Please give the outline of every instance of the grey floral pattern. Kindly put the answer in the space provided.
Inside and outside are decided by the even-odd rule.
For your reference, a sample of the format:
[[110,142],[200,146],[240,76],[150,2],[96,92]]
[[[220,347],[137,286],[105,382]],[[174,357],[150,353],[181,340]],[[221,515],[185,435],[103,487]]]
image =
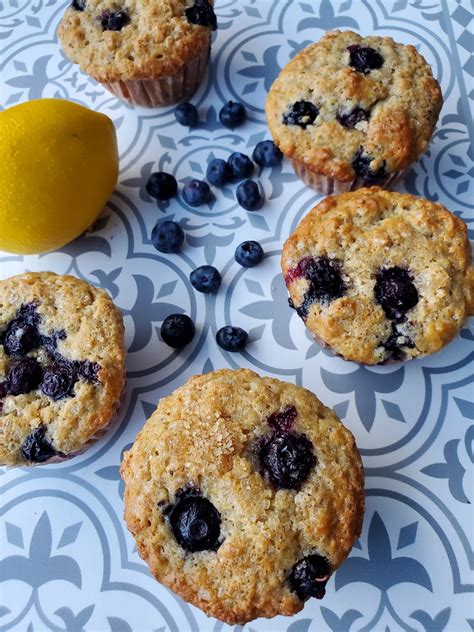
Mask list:
[[[209,161],[237,151],[251,153],[256,143],[268,137],[264,114],[265,93],[287,60],[330,28],[384,33],[415,45],[431,64],[442,85],[445,102],[431,147],[398,188],[442,202],[466,221],[471,237],[474,230],[472,112],[474,66],[472,54],[472,10],[464,0],[216,0],[219,28],[215,37],[209,73],[193,101],[200,111],[200,125],[192,131],[176,125],[172,108],[150,111],[123,104],[68,62],[56,42],[55,31],[68,0],[0,0],[0,110],[40,96],[68,98],[110,115],[118,131],[121,160],[119,183],[103,214],[89,231],[57,252],[41,256],[20,257],[0,254],[0,275],[4,277],[27,270],[50,270],[77,275],[107,290],[123,311],[126,325],[128,387],[117,426],[86,453],[67,463],[30,470],[0,470],[0,630],[19,632],[131,632],[222,632],[235,629],[208,618],[153,581],[122,521],[123,484],[119,474],[120,460],[158,401],[193,374],[221,368],[243,366],[304,385],[333,407],[355,434],[363,455],[366,473],[367,511],[363,533],[346,563],[329,582],[325,601],[308,601],[303,612],[291,619],[259,620],[244,627],[246,632],[384,631],[457,632],[473,630],[470,525],[472,521],[472,469],[474,461],[473,342],[472,323],[443,353],[401,366],[366,368],[344,362],[317,346],[289,306],[279,264],[282,242],[319,198],[296,179],[288,163],[256,173],[268,199],[261,212],[247,213],[236,204],[234,185],[217,190],[210,205],[192,209],[179,199],[156,203],[145,190],[151,171],[172,171],[181,187],[191,177],[203,178]],[[198,326],[195,340],[180,353],[165,346],[158,335],[162,320],[171,312],[190,314]],[[162,255],[151,246],[151,230],[157,221],[178,220],[187,236],[179,255]],[[251,342],[242,356],[223,353],[214,342],[215,331],[226,323],[247,328]],[[189,273],[204,262],[219,267],[224,281],[216,296],[197,294],[189,284]],[[221,127],[217,112],[228,98],[245,102],[249,117],[245,126],[232,131]],[[262,242],[265,260],[254,269],[243,269],[234,261],[235,246],[248,238]]]

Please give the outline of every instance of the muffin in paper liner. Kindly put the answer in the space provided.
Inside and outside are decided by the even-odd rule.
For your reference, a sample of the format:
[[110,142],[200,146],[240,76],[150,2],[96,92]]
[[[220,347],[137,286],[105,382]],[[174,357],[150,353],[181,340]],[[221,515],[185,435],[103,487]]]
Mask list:
[[31,272],[8,278],[0,282],[0,465],[12,466],[35,465],[58,462],[80,454],[105,433],[116,418],[125,384],[125,355],[123,318],[107,293],[75,277],[47,272]]

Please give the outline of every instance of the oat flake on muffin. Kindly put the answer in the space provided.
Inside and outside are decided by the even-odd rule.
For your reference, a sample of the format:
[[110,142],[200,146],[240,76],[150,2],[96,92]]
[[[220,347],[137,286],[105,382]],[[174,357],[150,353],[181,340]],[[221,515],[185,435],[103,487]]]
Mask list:
[[316,339],[346,359],[369,364],[375,364],[421,357],[438,351],[456,336],[468,316],[474,314],[474,271],[470,263],[471,258],[466,226],[463,221],[439,204],[410,195],[386,191],[377,186],[329,197],[320,203],[302,220],[284,246],[282,254],[282,268],[292,304]]
[[104,290],[98,289],[79,279],[47,272],[29,272],[0,281],[0,465],[30,465],[60,461],[82,451],[103,432],[115,415],[124,384],[124,332],[122,316]]
[[309,597],[323,598],[329,576],[343,563],[361,529],[364,509],[363,472],[360,456],[352,436],[330,408],[325,407],[309,390],[274,379],[264,378],[249,370],[222,370],[193,378],[160,403],[138,436],[131,450],[125,454],[121,470],[125,485],[125,520],[137,543],[138,551],[157,579],[206,613],[229,623],[244,623],[258,617],[295,614]]
[[323,193],[339,192],[377,184],[383,187],[398,177],[425,151],[434,130],[442,103],[440,87],[426,61],[413,46],[397,43],[389,37],[361,36],[355,33],[334,31],[328,33],[318,42],[304,49],[287,64],[271,87],[266,104],[266,116],[274,141],[285,155],[291,159],[297,174],[310,186]]

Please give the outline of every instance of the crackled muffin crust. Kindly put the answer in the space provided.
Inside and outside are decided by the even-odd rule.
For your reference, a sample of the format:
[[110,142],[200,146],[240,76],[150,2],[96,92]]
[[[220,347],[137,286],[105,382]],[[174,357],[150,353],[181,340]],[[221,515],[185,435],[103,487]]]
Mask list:
[[325,198],[302,220],[284,246],[282,256],[282,267],[292,304],[316,338],[346,359],[369,364],[420,357],[438,351],[453,339],[469,315],[473,314],[474,275],[465,223],[441,205],[414,196],[385,191],[376,187]]
[[[138,436],[131,450],[125,454],[121,470],[125,485],[125,518],[129,529],[136,539],[138,551],[158,580],[207,613],[229,623],[244,623],[254,618],[296,614],[310,595],[322,598],[328,577],[346,558],[361,529],[364,505],[362,464],[353,437],[332,411],[307,390],[275,379],[263,378],[248,370],[222,370],[193,378],[171,395],[163,399]],[[183,531],[190,506],[194,514]],[[284,457],[296,457],[290,464]]]
[[[203,4],[203,0],[74,0],[65,13],[58,30],[58,35],[67,56],[85,72],[101,82],[138,79],[157,79],[175,75],[185,65],[209,50],[212,24],[206,26],[190,21],[186,11]],[[212,6],[213,2],[204,0],[204,4]],[[195,19],[191,13],[191,21]]]
[[433,78],[431,68],[413,46],[400,44],[388,37],[364,36],[349,31],[343,32],[329,32],[318,42],[304,49],[287,64],[271,87],[266,104],[266,116],[274,141],[285,155],[310,170],[349,184],[359,177],[367,186],[383,181],[388,175],[403,171],[423,153],[433,132],[442,103],[442,96],[438,82]]
[[37,464],[60,460],[84,449],[109,423],[116,411],[124,384],[124,330],[122,317],[105,291],[93,287],[76,277],[59,275],[49,272],[30,272],[0,281],[0,464],[12,466]]

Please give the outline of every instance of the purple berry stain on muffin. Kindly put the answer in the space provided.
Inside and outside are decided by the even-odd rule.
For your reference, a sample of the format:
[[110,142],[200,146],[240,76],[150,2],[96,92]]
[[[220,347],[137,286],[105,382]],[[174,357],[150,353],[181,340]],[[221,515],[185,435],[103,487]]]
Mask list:
[[282,120],[283,124],[290,126],[298,126],[304,129],[308,126],[313,124],[319,113],[319,108],[311,102],[302,100],[293,103],[283,115]]
[[311,597],[318,599],[322,599],[326,592],[325,588],[330,576],[330,565],[326,558],[317,554],[313,554],[305,557],[297,562],[293,567],[289,576],[289,580],[291,587],[301,600],[305,601]]
[[221,515],[211,501],[204,497],[199,489],[191,486],[177,491],[175,503],[164,510],[164,514],[169,523],[174,536],[179,545],[187,552],[210,551],[215,551],[220,545]]
[[130,19],[128,13],[125,11],[120,10],[114,11],[107,10],[102,12],[98,18],[101,24],[103,31],[119,31],[129,23]]
[[267,422],[273,432],[281,434],[285,434],[289,432],[293,426],[296,420],[298,414],[295,406],[290,405],[280,411],[274,412],[268,417]]
[[32,463],[42,463],[50,459],[55,456],[61,454],[55,450],[51,443],[46,436],[46,429],[42,426],[38,426],[35,430],[28,435],[24,441],[20,449],[22,457],[26,460]]
[[299,490],[316,464],[316,458],[313,453],[312,443],[303,434],[293,433],[281,434],[277,433],[261,443],[258,454],[262,471],[267,474],[272,484],[278,489],[290,489]]
[[304,296],[302,304],[296,307],[297,314],[304,319],[307,316],[310,306],[315,302],[325,305],[329,305],[332,301],[343,296],[347,288],[342,276],[341,266],[341,262],[336,259],[331,259],[327,256],[315,257],[306,257],[301,260],[296,267],[288,272],[286,276],[286,281],[287,285],[298,278],[305,278],[309,283],[309,287]]
[[364,109],[360,107],[355,107],[349,112],[345,112],[339,111],[336,115],[336,119],[341,125],[347,129],[354,129],[358,123],[364,121],[368,121],[369,117],[369,113]]
[[193,6],[186,9],[185,12],[187,19],[190,23],[202,26],[211,27],[214,32],[217,28],[217,20],[212,4],[211,6],[207,0],[196,0]]
[[418,292],[413,282],[413,277],[407,269],[396,266],[389,268],[381,268],[376,275],[376,282],[374,288],[374,293],[376,300],[382,307],[388,319],[398,322],[402,321],[409,310],[416,306],[419,300]]
[[349,65],[362,74],[369,74],[373,70],[381,68],[383,66],[384,60],[382,56],[374,49],[370,47],[362,47],[357,44],[347,47],[348,52],[349,50],[350,60]]
[[372,156],[364,151],[361,146],[352,160],[352,166],[357,176],[363,177],[364,185],[369,186],[375,185],[381,182],[388,175],[385,169],[386,161],[384,161],[378,169],[374,171],[371,168],[371,164],[373,160]]

